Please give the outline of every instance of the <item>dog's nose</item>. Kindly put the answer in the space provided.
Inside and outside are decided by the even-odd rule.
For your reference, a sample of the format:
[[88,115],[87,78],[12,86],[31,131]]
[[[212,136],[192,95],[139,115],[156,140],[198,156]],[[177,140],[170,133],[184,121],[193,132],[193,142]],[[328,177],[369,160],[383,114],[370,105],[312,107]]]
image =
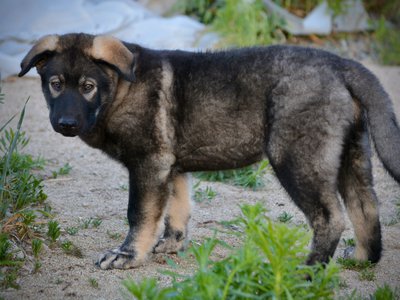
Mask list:
[[65,117],[61,117],[58,121],[58,124],[61,129],[76,129],[78,127],[78,123],[76,119],[72,118]]

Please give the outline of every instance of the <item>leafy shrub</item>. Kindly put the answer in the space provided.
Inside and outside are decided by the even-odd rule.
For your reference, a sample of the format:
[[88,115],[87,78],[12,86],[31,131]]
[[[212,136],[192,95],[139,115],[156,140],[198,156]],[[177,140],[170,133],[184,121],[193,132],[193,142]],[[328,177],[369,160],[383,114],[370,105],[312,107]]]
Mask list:
[[213,28],[222,35],[224,43],[228,45],[241,46],[267,45],[275,43],[283,39],[282,33],[280,29],[284,24],[282,20],[276,16],[271,14],[267,14],[262,0],[254,0],[250,1],[240,0],[226,0],[224,5],[217,11],[216,16],[212,24]]
[[212,23],[216,16],[217,11],[225,4],[225,0],[178,0],[172,9],[173,12],[179,13],[191,16],[195,18],[204,24],[208,24]]
[[[21,251],[26,255],[31,252],[35,260],[27,259],[34,262],[33,272],[37,271],[41,265],[39,257],[45,238],[45,222],[38,217],[53,218],[50,212],[51,208],[47,205],[41,206],[47,197],[43,190],[43,179],[36,175],[35,171],[43,169],[46,161],[42,158],[34,158],[30,155],[21,152],[30,142],[22,128],[28,98],[20,113],[16,129],[7,127],[16,115],[12,117],[3,124],[0,124],[0,266],[8,266],[0,271],[0,286],[18,288],[16,281],[21,267],[25,264],[25,259],[17,258],[16,252]],[[49,221],[47,234],[53,245],[60,235],[60,227],[56,221]],[[68,174],[71,168],[68,164],[58,170],[59,175]],[[1,91],[0,85],[0,104],[4,104],[4,95]],[[31,251],[25,248],[30,245]]]
[[47,197],[43,190],[42,180],[32,174],[32,170],[42,168],[45,162],[41,159],[34,159],[29,155],[20,153],[20,150],[24,148],[28,143],[29,139],[25,137],[25,132],[21,131],[21,128],[25,112],[26,102],[21,112],[16,131],[11,128],[4,130],[8,121],[0,130],[0,152],[2,156],[0,160],[0,172],[1,176],[0,185],[0,220],[5,217],[7,211],[17,211],[22,209],[31,204],[42,203]]
[[281,41],[284,37],[280,29],[283,25],[283,21],[274,15],[268,14],[262,0],[179,0],[173,10],[176,12],[193,16],[203,23],[208,24],[216,31],[221,34],[224,44],[230,46],[238,46],[267,45],[276,42]]
[[174,272],[169,273],[173,278],[172,286],[163,288],[159,287],[155,279],[146,279],[139,283],[129,279],[122,282],[128,291],[127,298],[134,296],[138,299],[333,299],[334,291],[338,284],[338,269],[335,264],[330,263],[324,267],[322,265],[306,266],[304,262],[308,253],[308,245],[310,238],[310,234],[300,228],[290,227],[280,223],[274,223],[265,216],[265,210],[259,205],[252,206],[246,205],[242,207],[243,217],[238,219],[236,223],[246,233],[242,247],[231,252],[226,258],[220,261],[213,261],[211,258],[214,248],[222,243],[214,238],[209,239],[200,246],[194,246],[189,250],[194,256],[199,269],[191,276],[182,275]]

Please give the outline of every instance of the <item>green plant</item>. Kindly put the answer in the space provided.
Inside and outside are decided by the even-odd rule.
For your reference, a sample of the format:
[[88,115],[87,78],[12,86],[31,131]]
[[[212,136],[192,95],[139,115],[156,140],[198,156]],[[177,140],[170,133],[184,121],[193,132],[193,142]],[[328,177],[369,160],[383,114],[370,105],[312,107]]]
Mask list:
[[194,201],[200,203],[206,201],[210,201],[215,198],[217,194],[211,187],[207,186],[205,189],[199,188],[200,182],[199,180],[194,186],[193,189],[195,191],[194,194]]
[[83,229],[87,229],[91,227],[96,228],[100,226],[102,222],[103,221],[99,218],[98,217],[94,218],[90,217],[89,219],[81,220],[80,219],[81,226],[79,226]]
[[0,236],[0,265],[2,266],[10,264],[12,264],[11,258],[12,260],[12,255],[10,252],[11,246],[11,242],[10,242],[7,234],[1,233]]
[[362,281],[371,281],[375,280],[375,272],[373,270],[369,269],[365,269],[360,271],[359,278]]
[[[313,9],[323,1],[321,0],[274,0],[275,3],[283,7],[288,10],[292,13],[300,17],[305,17]],[[328,7],[332,10],[334,17],[346,11],[350,3],[346,1],[338,0],[327,0]]]
[[398,287],[394,289],[392,289],[389,285],[385,284],[383,286],[377,287],[373,294],[371,294],[367,297],[361,295],[356,291],[358,290],[353,290],[351,294],[344,297],[344,296],[339,297],[339,300],[367,300],[365,299],[372,300],[395,300],[400,299],[400,291]]
[[350,270],[360,271],[368,269],[374,266],[374,264],[369,261],[359,261],[355,259],[349,258],[338,258],[337,261],[343,268]]
[[53,220],[52,220],[48,222],[48,228],[47,235],[51,240],[52,243],[56,242],[56,241],[60,236],[61,233],[59,224],[57,221]]
[[395,27],[390,27],[387,23],[384,17],[381,17],[377,24],[375,32],[375,36],[378,43],[377,46],[381,61],[385,64],[400,65],[400,38],[399,40],[400,33],[400,29]]
[[91,286],[92,287],[97,289],[99,286],[98,281],[94,278],[89,278],[89,282]]
[[97,218],[92,219],[92,224],[94,228],[97,228],[102,224],[102,220],[101,219],[97,217]]
[[72,166],[69,165],[69,163],[65,163],[63,167],[60,167],[58,171],[53,171],[52,173],[52,177],[55,178],[56,178],[60,175],[68,175],[72,169]]
[[79,229],[78,227],[68,227],[67,226],[66,231],[69,235],[76,235],[78,233]]
[[398,288],[394,289],[392,289],[389,285],[385,284],[386,285],[377,288],[373,295],[370,296],[370,300],[394,300],[399,299],[400,295],[400,291]]
[[23,262],[15,260],[11,251],[12,245],[7,234],[0,233],[0,286],[5,288],[10,287],[15,288],[19,288],[19,286],[16,282],[19,269]]
[[345,246],[348,247],[354,247],[356,246],[356,242],[355,242],[354,238],[352,238],[346,239],[344,238],[342,239]]
[[[9,287],[18,288],[16,281],[20,269],[26,261],[23,259],[19,259],[16,255],[12,254],[10,248],[12,244],[15,249],[22,251],[24,247],[31,245],[32,254],[35,258],[33,271],[37,271],[41,265],[38,259],[43,243],[41,239],[44,233],[43,229],[45,222],[38,217],[51,217],[49,206],[41,208],[44,201],[47,197],[43,190],[42,179],[36,175],[35,171],[43,169],[46,161],[42,158],[33,158],[31,155],[21,152],[29,144],[29,139],[22,130],[22,126],[29,97],[25,103],[21,112],[15,129],[11,128],[6,128],[15,117],[15,115],[3,124],[0,124],[0,217],[1,224],[0,231],[0,266],[5,267],[0,270],[0,285],[3,287]],[[0,87],[0,103],[3,103],[4,96],[1,92],[1,85]],[[29,253],[29,251],[24,251],[24,253]],[[9,240],[11,236],[13,241]]]
[[230,183],[231,182],[236,185],[248,188],[256,189],[263,186],[263,175],[267,172],[269,165],[268,160],[264,160],[258,164],[257,164],[239,169],[233,170],[210,172],[196,172],[195,177],[201,180],[208,181],[226,182]]
[[294,216],[289,213],[285,211],[281,213],[278,217],[278,221],[284,223],[289,223],[292,219],[293,217]]
[[270,14],[267,14],[262,0],[225,0],[225,4],[218,9],[214,21],[211,23],[213,28],[222,35],[224,43],[229,45],[242,46],[267,45],[280,41],[283,37],[280,28],[282,28],[284,24],[282,20],[274,15]]
[[43,241],[39,239],[33,239],[31,245],[33,254],[36,259],[38,259],[43,246]]
[[124,191],[128,191],[129,190],[129,186],[126,184],[121,184],[120,187],[120,189]]
[[252,206],[246,205],[242,207],[243,217],[238,219],[236,223],[246,234],[243,241],[243,246],[238,249],[234,249],[225,259],[218,261],[211,259],[215,246],[225,245],[215,238],[207,239],[201,246],[192,246],[189,251],[194,257],[198,265],[198,270],[191,276],[184,275],[173,272],[165,272],[172,277],[172,286],[161,288],[154,279],[146,279],[138,283],[132,280],[126,280],[122,283],[126,288],[130,297],[134,296],[138,299],[333,299],[334,291],[338,284],[338,267],[333,263],[329,263],[324,267],[320,265],[308,266],[304,264],[308,250],[310,235],[302,229],[295,227],[291,228],[282,223],[274,223],[265,216],[265,210],[259,205]]
[[34,265],[33,273],[34,271],[34,273],[38,272],[42,265],[42,264],[39,260],[35,260]]
[[1,176],[0,183],[0,220],[3,219],[8,211],[15,212],[31,204],[41,204],[47,197],[43,190],[42,180],[32,174],[33,169],[42,168],[44,163],[43,159],[34,159],[29,155],[20,153],[20,150],[24,148],[28,144],[29,140],[21,129],[25,113],[26,106],[28,99],[21,111],[16,131],[11,128],[5,129],[6,125],[15,117],[10,118],[0,130],[2,134],[0,137],[0,154],[2,154],[0,161],[0,172]]
[[68,240],[64,240],[66,241],[61,242],[61,247],[62,249],[66,254],[80,258],[84,257],[80,249],[70,241]]
[[178,0],[172,9],[172,13],[178,13],[188,15],[194,17],[204,24],[210,24],[215,19],[217,11],[225,4],[225,0]]
[[120,233],[113,233],[108,230],[107,229],[107,234],[110,238],[114,240],[118,240],[122,238],[122,234]]
[[268,168],[269,164],[269,160],[263,160],[263,161],[253,167],[244,168],[237,170],[236,169],[236,174],[234,180],[234,184],[240,186],[248,188],[256,189],[264,185],[263,176],[266,172]]

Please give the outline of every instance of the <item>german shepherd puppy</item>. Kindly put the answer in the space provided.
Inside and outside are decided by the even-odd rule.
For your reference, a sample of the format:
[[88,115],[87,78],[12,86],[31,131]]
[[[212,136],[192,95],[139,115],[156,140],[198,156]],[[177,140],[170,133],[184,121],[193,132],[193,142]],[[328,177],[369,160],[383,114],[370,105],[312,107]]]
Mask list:
[[355,259],[376,262],[380,259],[382,247],[377,198],[374,191],[371,170],[370,132],[379,157],[388,171],[396,181],[400,182],[400,133],[391,101],[375,76],[358,63],[320,50],[288,46],[258,47],[215,52],[155,51],[108,36],[81,34],[74,34],[45,36],[37,42],[22,61],[20,77],[35,66],[41,77],[42,87],[50,112],[50,121],[55,131],[69,137],[78,136],[89,145],[100,149],[126,166],[129,172],[129,202],[128,207],[129,233],[121,246],[100,256],[96,264],[102,269],[135,267],[143,263],[150,251],[174,253],[184,247],[187,237],[187,225],[191,214],[188,172],[238,168],[254,163],[267,156],[283,187],[307,217],[314,232],[312,251],[306,263],[326,262],[333,256],[344,227],[343,213],[338,195],[342,196],[356,234],[357,244],[354,254]]

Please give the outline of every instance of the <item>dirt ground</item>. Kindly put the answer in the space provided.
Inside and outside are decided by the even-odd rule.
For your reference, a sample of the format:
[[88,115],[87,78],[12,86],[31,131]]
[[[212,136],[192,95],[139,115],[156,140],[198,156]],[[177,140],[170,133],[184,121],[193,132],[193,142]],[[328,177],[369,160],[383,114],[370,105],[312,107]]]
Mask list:
[[[11,289],[0,291],[0,295],[6,299],[61,299],[65,298],[88,299],[121,299],[122,280],[128,277],[138,280],[147,277],[156,277],[163,283],[168,282],[168,278],[159,271],[166,268],[163,256],[152,256],[144,266],[129,270],[115,270],[103,271],[95,267],[93,263],[101,252],[117,246],[121,243],[128,229],[125,219],[128,194],[127,189],[127,172],[117,163],[108,158],[99,151],[90,148],[77,138],[66,138],[53,131],[48,120],[48,112],[40,88],[40,81],[36,78],[9,78],[3,84],[3,91],[6,95],[6,104],[0,107],[0,123],[4,122],[10,115],[20,111],[25,100],[30,97],[23,128],[31,139],[26,151],[36,156],[43,156],[48,162],[44,172],[50,173],[67,163],[73,167],[68,175],[44,181],[45,191],[48,195],[48,200],[63,230],[62,238],[71,240],[84,253],[82,258],[67,255],[59,248],[46,250],[41,256],[42,266],[38,273],[32,274],[29,263],[19,280],[20,290]],[[276,219],[279,214],[286,211],[294,215],[293,223],[298,224],[305,222],[304,217],[290,201],[270,171],[265,177],[266,186],[257,191],[253,191],[220,183],[202,183],[201,187],[209,186],[217,192],[217,196],[209,202],[196,203],[192,214],[191,227],[192,239],[201,242],[206,236],[212,236],[217,221],[230,220],[239,214],[239,204],[261,202],[269,209],[271,218]],[[376,286],[387,283],[394,287],[400,287],[400,223],[388,225],[397,216],[396,204],[400,199],[400,188],[387,174],[374,155],[374,174],[376,190],[380,201],[381,220],[383,224],[384,253],[381,262],[373,269],[377,278],[373,281],[361,281],[356,271],[343,271],[341,275],[343,284],[340,294],[350,293],[354,288],[364,295],[374,292]],[[366,65],[378,76],[395,103],[396,112],[400,119],[400,68],[370,65]],[[79,229],[77,235],[71,236],[64,231],[68,227],[79,227],[82,221],[91,218],[99,218],[103,221],[98,228]],[[181,269],[190,272],[195,269],[193,263],[190,259],[169,256],[179,264]],[[343,238],[353,237],[352,228],[348,220],[346,229]],[[341,256],[345,247],[342,241],[335,255]],[[94,287],[89,283],[94,278],[98,283],[98,288]],[[238,243],[234,239],[225,237],[228,242],[233,244]]]

